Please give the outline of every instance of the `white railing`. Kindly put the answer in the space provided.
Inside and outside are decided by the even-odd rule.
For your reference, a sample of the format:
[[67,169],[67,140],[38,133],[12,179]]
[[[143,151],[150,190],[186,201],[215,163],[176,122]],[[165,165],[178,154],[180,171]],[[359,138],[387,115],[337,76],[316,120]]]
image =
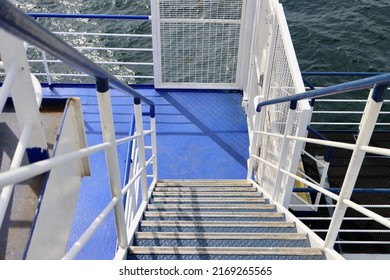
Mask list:
[[[271,0],[257,2],[256,13],[256,24],[253,36],[253,45],[249,75],[247,86],[244,92],[244,101],[248,118],[249,138],[253,139],[254,134],[262,133],[264,137],[256,137],[254,141],[250,141],[250,153],[254,155],[261,160],[248,162],[248,177],[252,177],[252,169],[254,169],[255,181],[269,193],[273,195],[273,199],[288,207],[292,191],[290,187],[295,181],[283,175],[279,170],[286,167],[292,174],[297,172],[302,146],[302,142],[291,142],[285,137],[289,135],[302,136],[306,135],[306,130],[310,117],[310,104],[305,100],[298,102],[294,111],[289,110],[288,104],[277,104],[263,109],[259,118],[257,117],[255,105],[260,101],[292,95],[305,90],[282,6],[276,1]],[[263,160],[271,163],[271,165],[265,164]],[[271,137],[275,134],[283,137]]]
[[[309,93],[304,93],[291,97],[291,112],[295,109],[294,105],[297,101],[293,101],[296,96],[297,100],[301,98],[313,98],[340,92],[349,92],[366,87],[373,87],[367,100],[364,112],[359,123],[359,132],[355,144],[309,138],[283,134],[272,134],[261,131],[254,131],[252,142],[256,142],[258,137],[270,137],[288,139],[289,141],[309,143],[329,147],[345,149],[353,151],[344,180],[343,184],[338,195],[327,190],[317,183],[299,176],[285,168],[281,168],[268,160],[252,153],[251,160],[261,162],[283,174],[283,176],[289,177],[331,198],[337,202],[324,243],[324,248],[333,248],[348,207],[375,221],[390,229],[390,220],[361,205],[351,201],[351,196],[363,162],[366,153],[371,153],[386,156],[390,156],[390,149],[369,146],[370,139],[378,120],[383,102],[385,93],[387,90],[387,83],[390,83],[389,75],[385,75],[374,80],[367,79],[348,84],[331,87]],[[261,110],[263,105],[267,106],[267,101],[259,104],[257,109]],[[286,98],[282,101],[288,101]],[[388,205],[380,205],[385,207]]]
[[[146,25],[150,25],[150,16],[130,16],[132,15],[121,16],[98,14],[91,15],[45,14],[31,14],[31,16],[36,18],[38,22],[41,22],[50,29],[56,29],[57,23],[68,25],[74,23],[79,26],[79,30],[72,32],[57,31],[53,33],[62,38],[69,44],[86,55],[90,59],[112,73],[115,77],[119,78],[128,83],[152,83],[154,78],[153,71],[152,38],[151,27],[145,27],[146,34],[126,33],[118,33],[104,32],[104,27],[106,23],[111,23],[115,24],[119,22],[123,23],[122,30],[132,29],[132,24],[146,23]],[[74,82],[93,83],[93,80],[86,74],[75,70],[59,60],[38,49],[33,46],[29,46],[28,53],[28,60],[34,71],[33,74],[42,82],[50,85],[54,83],[69,83]],[[80,24],[80,20],[86,19],[96,21],[99,25],[99,32],[92,32],[88,29],[84,30],[89,25]],[[117,40],[122,47],[111,47],[105,44],[113,40]],[[128,41],[130,45],[136,42],[137,47],[130,47],[123,43]]]
[[[33,114],[28,115],[32,122],[27,122],[24,126],[15,157],[12,162],[11,169],[0,174],[0,186],[10,186],[27,179],[51,170],[56,167],[68,162],[84,158],[101,151],[105,151],[107,168],[112,199],[61,259],[74,259],[113,209],[114,210],[116,230],[118,241],[118,252],[115,258],[124,258],[132,235],[134,217],[142,213],[149,196],[150,186],[154,184],[157,177],[156,129],[154,103],[108,73],[47,31],[40,26],[30,18],[19,11],[9,2],[5,0],[1,12],[8,16],[1,15],[0,27],[8,31],[12,30],[20,38],[28,41],[41,49],[82,70],[96,78],[98,104],[103,138],[102,143],[77,150],[34,163],[19,167],[20,157],[31,140],[30,131],[39,131],[34,125],[35,118]],[[109,84],[124,93],[134,97],[134,115],[136,129],[132,136],[116,139]],[[117,146],[131,142],[136,152],[132,158],[133,163],[128,181],[122,186],[119,169]],[[6,85],[2,88],[1,95],[8,95],[8,88],[7,83],[12,83],[11,78],[20,76],[20,73],[14,74],[13,68],[8,66],[14,45],[14,41],[22,41],[0,29],[8,38],[3,45],[7,45],[8,49],[2,48],[2,55],[7,71]],[[142,205],[126,212],[137,211],[136,215],[129,215],[125,216],[125,210],[123,202],[123,197],[131,197],[137,188],[141,188],[142,200]],[[149,122],[143,117],[141,102],[145,103],[150,106]],[[12,97],[16,96],[15,92],[19,92],[25,100],[31,99],[32,91],[18,91],[13,88]],[[8,201],[2,208],[0,217],[3,217],[8,205]],[[149,130],[144,129],[144,122],[149,123]],[[24,108],[33,107],[30,103],[26,102]],[[16,114],[21,113],[19,108],[15,106]],[[2,192],[12,193],[12,188],[9,192],[6,187]],[[145,149],[151,150],[147,157]],[[145,146],[146,137],[148,142],[149,146]],[[33,147],[40,147],[33,142]],[[152,182],[146,179],[151,176]],[[39,116],[38,110],[35,115]],[[6,17],[8,21],[3,21]],[[31,79],[31,75],[26,76]],[[34,32],[30,32],[33,28]]]

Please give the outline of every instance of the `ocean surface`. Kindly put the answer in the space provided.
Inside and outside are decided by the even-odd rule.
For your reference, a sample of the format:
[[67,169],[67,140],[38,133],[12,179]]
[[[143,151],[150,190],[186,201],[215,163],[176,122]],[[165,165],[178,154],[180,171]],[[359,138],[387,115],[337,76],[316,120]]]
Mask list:
[[[335,71],[390,72],[390,0],[280,0],[284,7],[286,15],[301,71]],[[17,6],[27,12],[72,13],[130,14],[150,15],[150,0],[88,0],[16,0]],[[76,31],[96,31],[109,32],[114,30],[124,32],[146,33],[150,32],[150,24],[146,22],[138,22],[130,25],[117,22],[98,23],[90,20],[87,26],[85,20],[70,24],[63,21],[56,20],[49,22],[44,22],[52,31],[61,28]],[[117,69],[120,74],[129,74],[148,75],[151,69],[146,66]],[[108,45],[115,46],[130,45],[135,47],[150,44],[140,41],[131,41],[113,37]],[[134,58],[118,57],[118,62],[122,59],[152,61],[152,54],[136,53]],[[84,45],[101,43],[97,39],[85,38],[73,43]],[[89,54],[92,58],[100,54],[93,52]],[[107,53],[108,57],[115,54]],[[120,54],[124,56],[129,54]]]

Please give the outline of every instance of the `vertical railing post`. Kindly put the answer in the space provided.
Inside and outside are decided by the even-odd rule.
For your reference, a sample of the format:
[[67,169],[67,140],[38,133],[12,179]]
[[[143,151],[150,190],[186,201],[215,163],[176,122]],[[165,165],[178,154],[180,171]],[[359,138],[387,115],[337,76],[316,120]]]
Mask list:
[[111,143],[111,145],[105,152],[112,197],[117,198],[117,202],[114,208],[116,229],[118,237],[118,243],[121,248],[125,248],[128,246],[123,202],[121,189],[119,165],[118,158],[114,124],[112,108],[108,79],[97,78],[96,82],[97,88],[97,92],[101,123],[103,137],[103,141]]
[[143,123],[142,110],[141,101],[139,98],[135,98],[134,101],[134,111],[135,115],[136,131],[138,136],[137,138],[138,148],[139,168],[142,169],[141,176],[140,180],[141,180],[142,194],[142,198],[143,202],[148,200],[148,195],[147,174],[146,169],[145,150],[144,131],[143,127]]
[[152,132],[151,137],[152,153],[154,157],[153,162],[153,180],[157,180],[158,176],[158,172],[157,155],[157,143],[156,128],[155,109],[153,105],[150,110],[150,123]]
[[287,118],[284,132],[283,136],[281,149],[278,163],[277,168],[277,175],[275,181],[274,189],[273,194],[273,199],[279,202],[283,201],[279,199],[281,188],[280,184],[282,180],[283,174],[281,171],[281,169],[287,157],[288,147],[289,141],[287,138],[288,134],[292,128],[295,114],[295,111],[297,107],[297,101],[291,101],[290,108]]
[[366,152],[360,149],[363,146],[367,146],[369,143],[376,124],[377,119],[379,115],[384,98],[385,93],[387,89],[387,85],[376,85],[370,93],[361,121],[360,131],[356,143],[341,189],[338,202],[337,203],[324,245],[325,248],[333,248],[335,242],[348,206],[343,202],[350,199],[363,162]]
[[49,86],[52,85],[52,81],[50,73],[48,64],[47,59],[46,52],[44,51],[42,51],[42,55],[43,63],[44,67],[47,80],[47,82]]
[[256,133],[257,129],[259,129],[260,119],[260,113],[255,112],[255,120],[253,130],[251,135],[251,140],[249,144],[249,157],[247,165],[248,165],[247,175],[247,179],[250,180],[253,174],[255,164],[255,160],[253,156],[256,152],[256,150],[258,139],[258,133]]

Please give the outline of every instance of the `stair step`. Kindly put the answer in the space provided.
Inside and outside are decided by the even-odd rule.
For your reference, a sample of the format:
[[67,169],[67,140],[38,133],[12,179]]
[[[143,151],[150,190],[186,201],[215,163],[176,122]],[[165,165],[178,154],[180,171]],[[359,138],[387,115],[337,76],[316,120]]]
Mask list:
[[188,186],[205,187],[215,186],[220,187],[226,186],[233,187],[231,186],[242,187],[251,187],[251,184],[244,180],[160,180],[156,183],[158,187],[162,186],[163,187],[186,187]]
[[232,192],[244,192],[242,191],[249,192],[257,192],[256,188],[250,187],[160,187],[156,186],[154,191],[161,192],[195,192],[199,191],[206,192],[227,192],[225,191]]
[[234,239],[257,240],[307,240],[307,235],[300,233],[238,233],[223,233],[201,232],[196,232],[192,233],[186,232],[136,232],[136,239],[211,239],[230,240]]
[[299,248],[279,247],[275,248],[263,247],[245,247],[241,248],[233,247],[172,247],[147,246],[129,246],[129,255],[164,255],[164,259],[168,255],[172,255],[180,258],[184,255],[192,255],[199,256],[204,255],[209,256],[213,255],[218,256],[222,256],[224,259],[229,256],[261,256],[268,259],[271,256],[285,256],[308,257],[314,257],[316,256],[322,258],[323,254],[321,250],[316,248]]
[[276,212],[179,212],[157,211],[146,211],[144,215],[147,219],[147,217],[160,217],[158,218],[167,217],[230,217],[235,218],[252,217],[257,218],[255,217],[264,218],[284,218],[284,214]]
[[263,203],[266,201],[264,198],[198,198],[194,197],[190,198],[176,198],[166,197],[162,198],[158,197],[159,198],[153,198],[153,203],[214,203],[252,203],[256,202]]
[[296,223],[290,222],[274,222],[270,221],[266,222],[262,222],[260,223],[256,221],[243,221],[245,222],[239,221],[230,222],[224,221],[174,221],[176,220],[168,221],[162,221],[144,220],[141,222],[141,226],[160,227],[195,227],[193,228],[200,227],[202,228],[207,227],[218,227],[241,228],[247,227],[254,228],[264,228],[268,227],[277,228],[294,228]]
[[176,204],[172,205],[168,204],[148,204],[148,210],[157,210],[161,211],[165,210],[172,211],[188,210],[193,211],[200,211],[204,210],[209,211],[215,210],[226,211],[240,210],[253,211],[260,211],[268,210],[275,211],[275,206],[268,204],[263,204],[257,203],[259,204],[200,204],[202,205],[196,204]]
[[164,191],[162,192],[154,191],[152,196],[156,196],[177,197],[262,197],[262,194],[257,192],[205,192],[201,191],[191,192],[174,192]]
[[285,219],[284,214],[273,212],[226,212],[189,212],[179,211],[175,212],[163,211],[146,211],[143,219],[152,220],[167,220],[208,221],[234,221],[238,220],[245,221],[264,221],[268,220],[277,221],[284,221]]
[[271,204],[251,184],[241,180],[226,181],[210,180],[192,180],[176,181],[164,180],[157,183],[138,230],[134,237],[134,246],[129,247],[128,259],[160,260],[264,260],[283,259],[287,260],[300,259],[325,259],[323,251],[316,248],[310,248],[310,242],[306,234],[298,233],[294,222],[287,222],[284,213],[278,213],[275,205]]
[[187,247],[267,247],[310,247],[310,243],[304,234],[301,235],[296,238],[289,238],[291,237],[295,237],[296,233],[291,233],[289,234],[283,233],[277,236],[277,234],[265,233],[261,234],[255,233],[247,234],[249,233],[224,233],[200,232],[196,233],[176,232],[137,232],[133,246],[164,246]]

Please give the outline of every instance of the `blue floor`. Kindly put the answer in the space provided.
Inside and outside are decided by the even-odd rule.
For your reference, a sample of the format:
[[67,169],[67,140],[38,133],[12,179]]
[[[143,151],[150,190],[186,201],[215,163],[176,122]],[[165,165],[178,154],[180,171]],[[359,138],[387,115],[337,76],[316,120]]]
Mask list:
[[[240,106],[242,95],[236,91],[221,91],[155,90],[152,86],[135,87],[142,94],[153,100],[156,106],[157,142],[158,153],[159,179],[242,179],[246,177],[246,161],[248,157],[248,135],[244,111]],[[105,158],[103,152],[90,157],[92,176],[83,179],[71,240],[72,243],[77,240],[80,234],[93,220],[111,199],[108,183],[108,177],[105,170]],[[57,87],[51,90],[45,87],[43,97],[80,97],[82,104],[88,145],[92,145],[102,142],[101,130],[96,95],[94,88],[79,88]],[[85,249],[79,255],[79,259],[109,259],[113,257],[116,238],[112,214],[91,240]],[[115,126],[118,138],[128,136],[133,110],[133,99],[115,90],[111,90]],[[118,149],[121,172],[124,178],[127,159],[127,145],[120,145]]]

